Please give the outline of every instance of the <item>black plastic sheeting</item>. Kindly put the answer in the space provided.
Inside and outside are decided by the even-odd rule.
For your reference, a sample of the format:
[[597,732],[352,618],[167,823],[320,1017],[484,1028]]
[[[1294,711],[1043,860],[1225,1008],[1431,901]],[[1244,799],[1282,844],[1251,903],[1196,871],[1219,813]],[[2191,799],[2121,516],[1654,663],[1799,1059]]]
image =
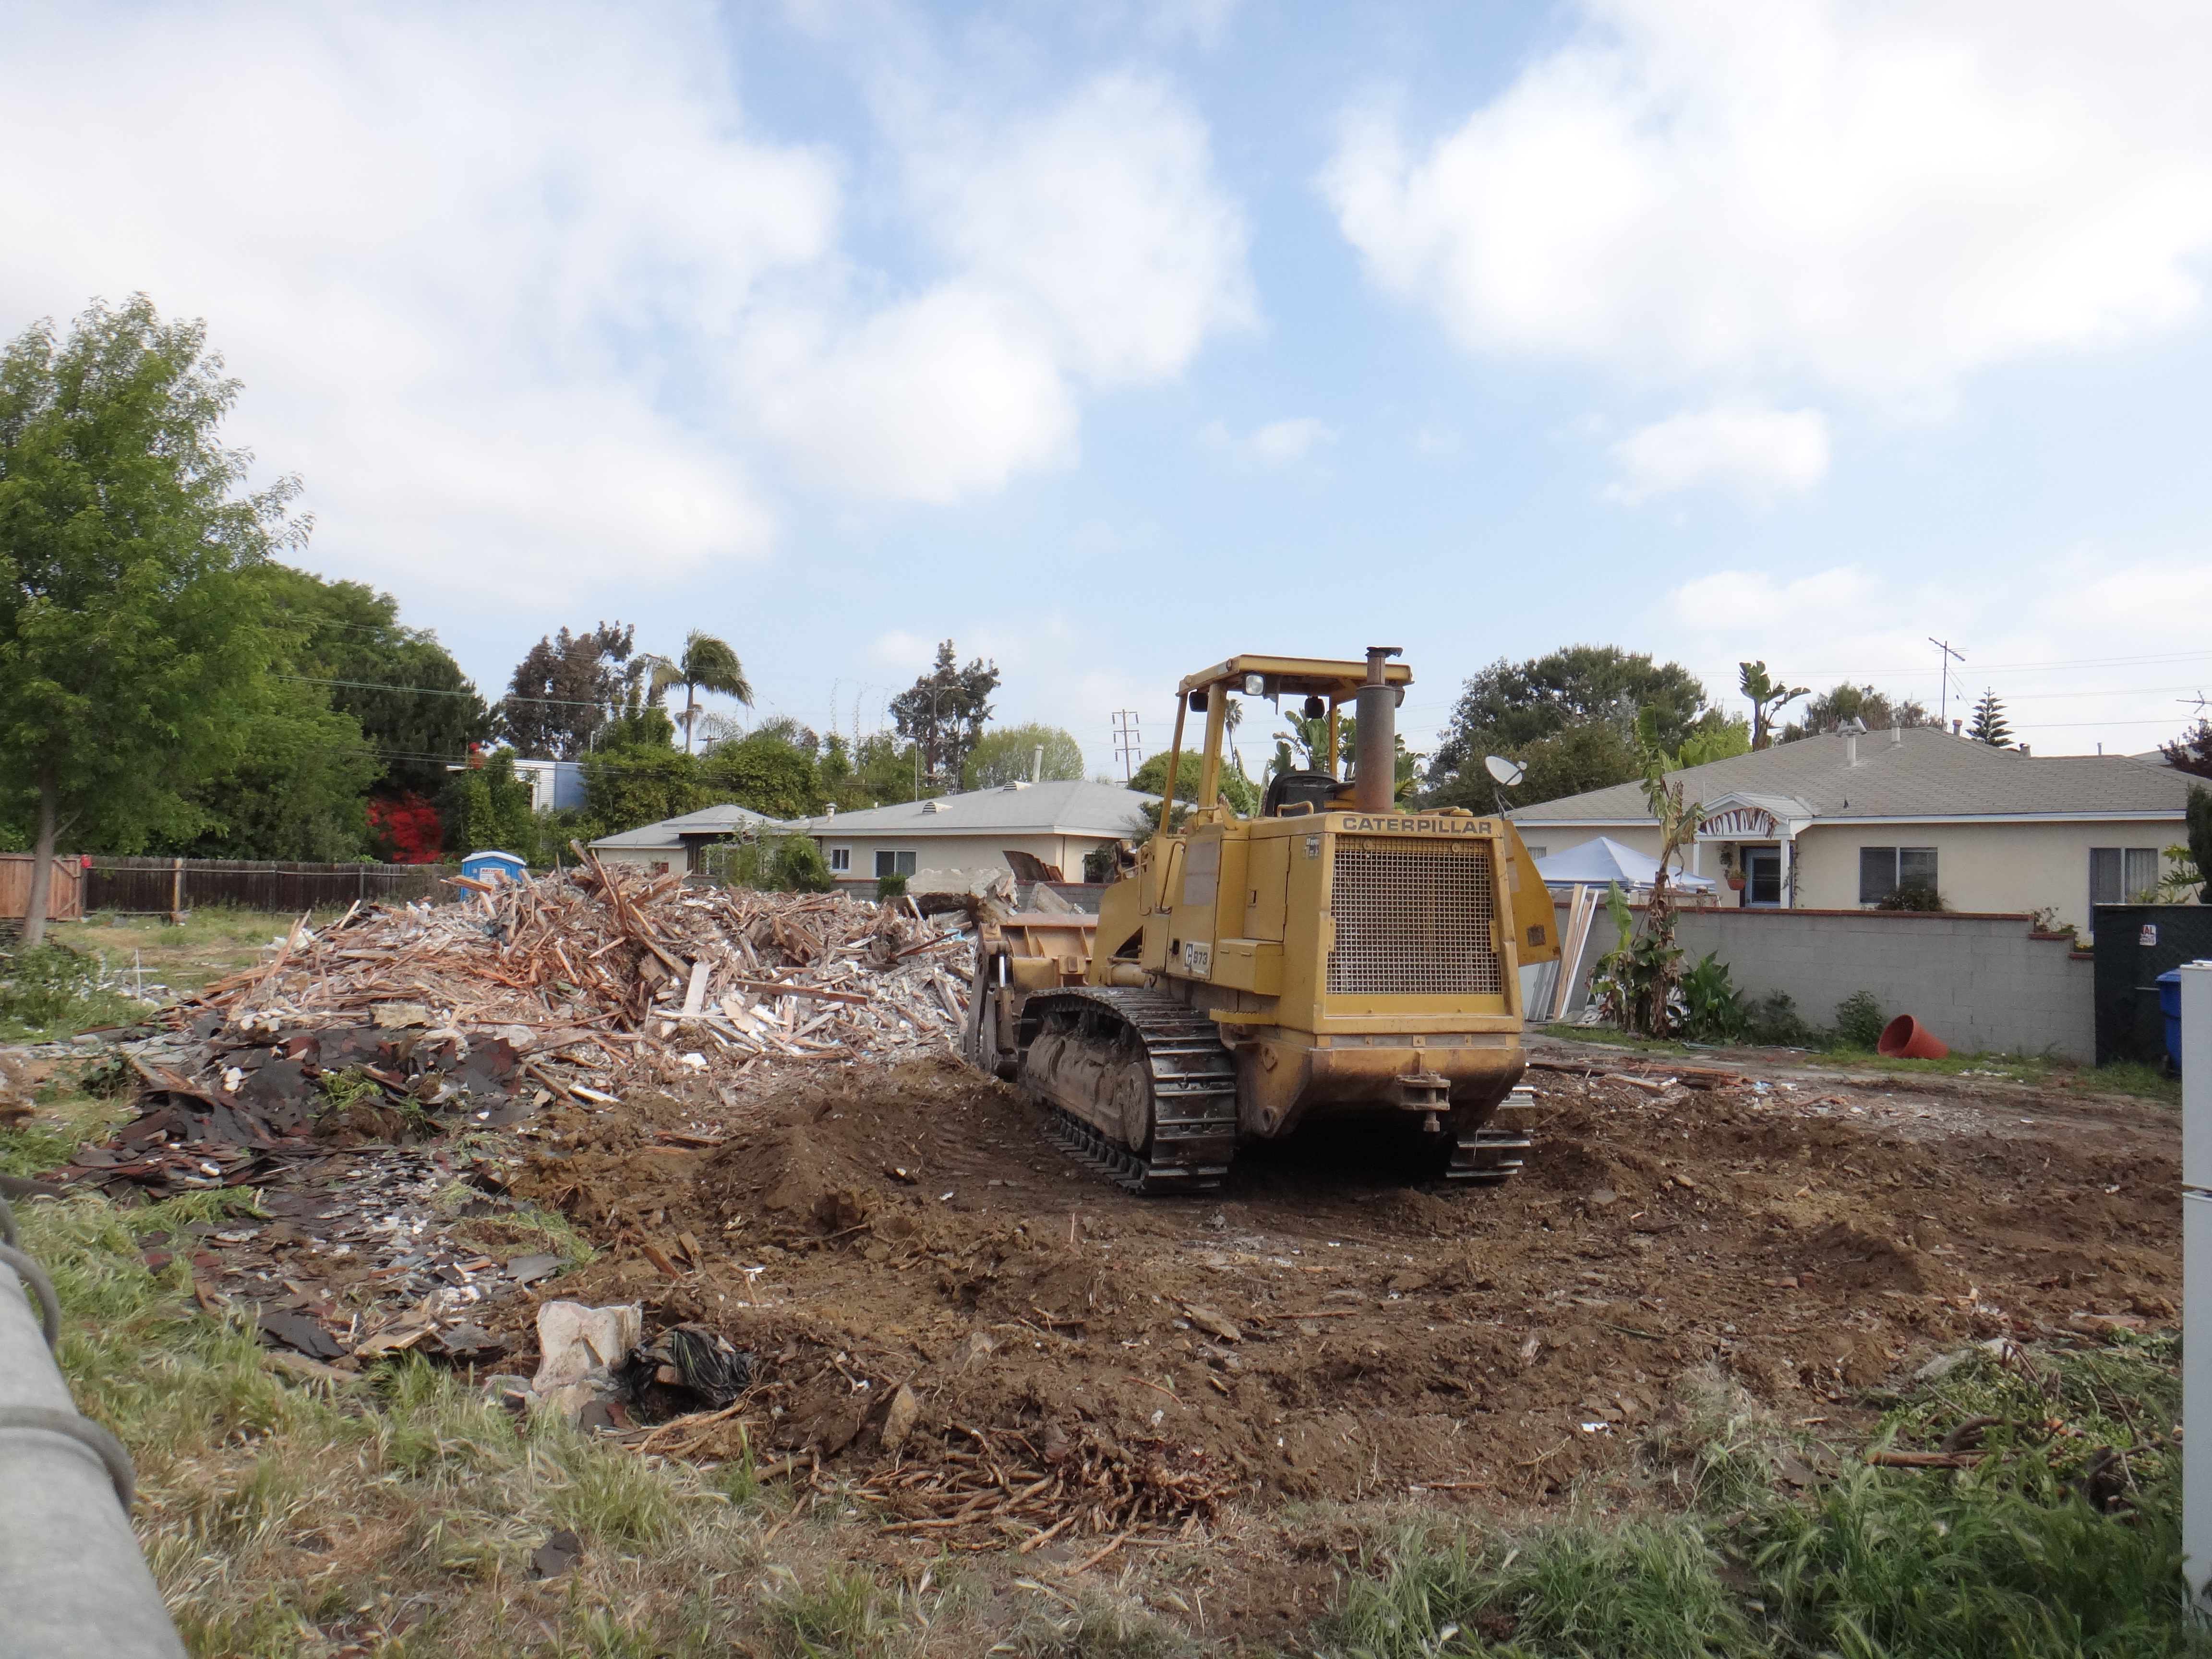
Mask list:
[[2163,1066],[2167,1060],[2164,1019],[2158,996],[2157,975],[2191,962],[2212,958],[2212,905],[2101,905],[2094,908],[2095,1056],[2098,1066],[2126,1060]]

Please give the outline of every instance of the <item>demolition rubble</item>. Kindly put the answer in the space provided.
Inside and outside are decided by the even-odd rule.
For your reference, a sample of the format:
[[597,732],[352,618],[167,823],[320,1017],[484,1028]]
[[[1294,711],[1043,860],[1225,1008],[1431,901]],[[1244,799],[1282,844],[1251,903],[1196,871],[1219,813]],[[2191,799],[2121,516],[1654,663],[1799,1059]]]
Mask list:
[[873,1515],[886,1553],[995,1550],[1072,1573],[1215,1535],[1237,1504],[1434,1495],[1436,1501],[1559,1504],[1616,1468],[1686,1385],[1716,1364],[1766,1407],[1839,1434],[1868,1422],[1864,1391],[1962,1344],[2130,1334],[2170,1324],[2179,1290],[2172,1114],[2154,1104],[1975,1081],[1814,1073],[1798,1062],[1644,1065],[1599,1048],[1547,1047],[1533,1057],[1537,1152],[1513,1186],[1474,1193],[1412,1185],[1378,1148],[1346,1135],[1257,1149],[1200,1201],[1137,1198],[1053,1148],[1016,1092],[959,1062],[964,908],[712,889],[588,865],[576,872],[293,929],[262,963],[164,1012],[156,1030],[124,1039],[136,1115],[61,1173],[121,1200],[200,1194],[139,1241],[154,1267],[185,1267],[204,1306],[259,1321],[272,1364],[343,1389],[375,1362],[410,1354],[461,1373],[516,1412],[554,1413],[647,1456],[738,1461]]

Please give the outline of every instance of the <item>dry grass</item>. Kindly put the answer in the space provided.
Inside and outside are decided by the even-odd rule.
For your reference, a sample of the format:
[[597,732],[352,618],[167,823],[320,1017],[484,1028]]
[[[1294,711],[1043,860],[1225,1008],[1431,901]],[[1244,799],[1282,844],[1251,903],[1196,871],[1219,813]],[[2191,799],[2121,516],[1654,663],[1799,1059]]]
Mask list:
[[[760,1486],[745,1462],[706,1469],[649,1460],[545,1422],[516,1419],[454,1376],[410,1359],[347,1387],[295,1380],[274,1368],[243,1316],[211,1319],[195,1304],[184,1269],[147,1270],[132,1235],[251,1206],[249,1194],[203,1194],[147,1210],[121,1211],[94,1197],[21,1206],[27,1242],[56,1279],[69,1321],[61,1359],[83,1410],[118,1431],[140,1471],[139,1530],[150,1563],[191,1652],[234,1659],[377,1655],[777,1656],[975,1654],[1167,1655],[1185,1650],[1139,1609],[1097,1595],[990,1595],[974,1571],[946,1557],[896,1558],[842,1493]],[[549,1583],[531,1577],[531,1553],[562,1528],[578,1534],[586,1553],[578,1568]]]

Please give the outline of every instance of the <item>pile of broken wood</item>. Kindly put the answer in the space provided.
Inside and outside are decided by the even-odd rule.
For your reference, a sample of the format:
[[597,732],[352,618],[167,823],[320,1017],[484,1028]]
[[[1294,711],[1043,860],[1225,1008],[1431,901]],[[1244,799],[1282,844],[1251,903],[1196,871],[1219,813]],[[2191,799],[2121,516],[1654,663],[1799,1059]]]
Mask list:
[[1073,1570],[1080,1571],[1127,1543],[1164,1541],[1138,1536],[1145,1528],[1177,1528],[1188,1538],[1227,1496],[1228,1482],[1206,1466],[1204,1452],[1153,1441],[1127,1448],[1086,1432],[1079,1442],[1052,1422],[1040,1432],[1041,1445],[1019,1431],[957,1425],[945,1450],[926,1462],[879,1470],[852,1489],[861,1500],[883,1506],[886,1531],[911,1533],[946,1547],[975,1550],[1016,1545],[1025,1554],[1065,1537],[1083,1556]]
[[140,1076],[139,1120],[118,1136],[112,1155],[78,1159],[108,1174],[215,1185],[237,1172],[183,1166],[218,1146],[272,1150],[331,1139],[390,1143],[438,1133],[442,1118],[485,1127],[511,1123],[555,1096],[606,1106],[626,1081],[694,1074],[722,1085],[763,1066],[868,1059],[890,1061],[956,1050],[964,1010],[961,923],[848,896],[692,887],[678,875],[649,877],[587,860],[579,870],[519,882],[460,880],[461,902],[357,907],[320,931],[298,922],[267,960],[191,995],[157,1017],[169,1030],[126,1048]]

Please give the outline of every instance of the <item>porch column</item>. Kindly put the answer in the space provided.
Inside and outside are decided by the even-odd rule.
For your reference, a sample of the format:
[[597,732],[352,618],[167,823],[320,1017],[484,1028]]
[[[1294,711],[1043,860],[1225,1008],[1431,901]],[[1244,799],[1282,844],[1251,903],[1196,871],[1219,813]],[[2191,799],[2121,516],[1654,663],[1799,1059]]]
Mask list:
[[1780,908],[1794,908],[1794,897],[1791,886],[1793,838],[1785,828],[1778,836],[1779,862],[1779,884],[1778,901]]

